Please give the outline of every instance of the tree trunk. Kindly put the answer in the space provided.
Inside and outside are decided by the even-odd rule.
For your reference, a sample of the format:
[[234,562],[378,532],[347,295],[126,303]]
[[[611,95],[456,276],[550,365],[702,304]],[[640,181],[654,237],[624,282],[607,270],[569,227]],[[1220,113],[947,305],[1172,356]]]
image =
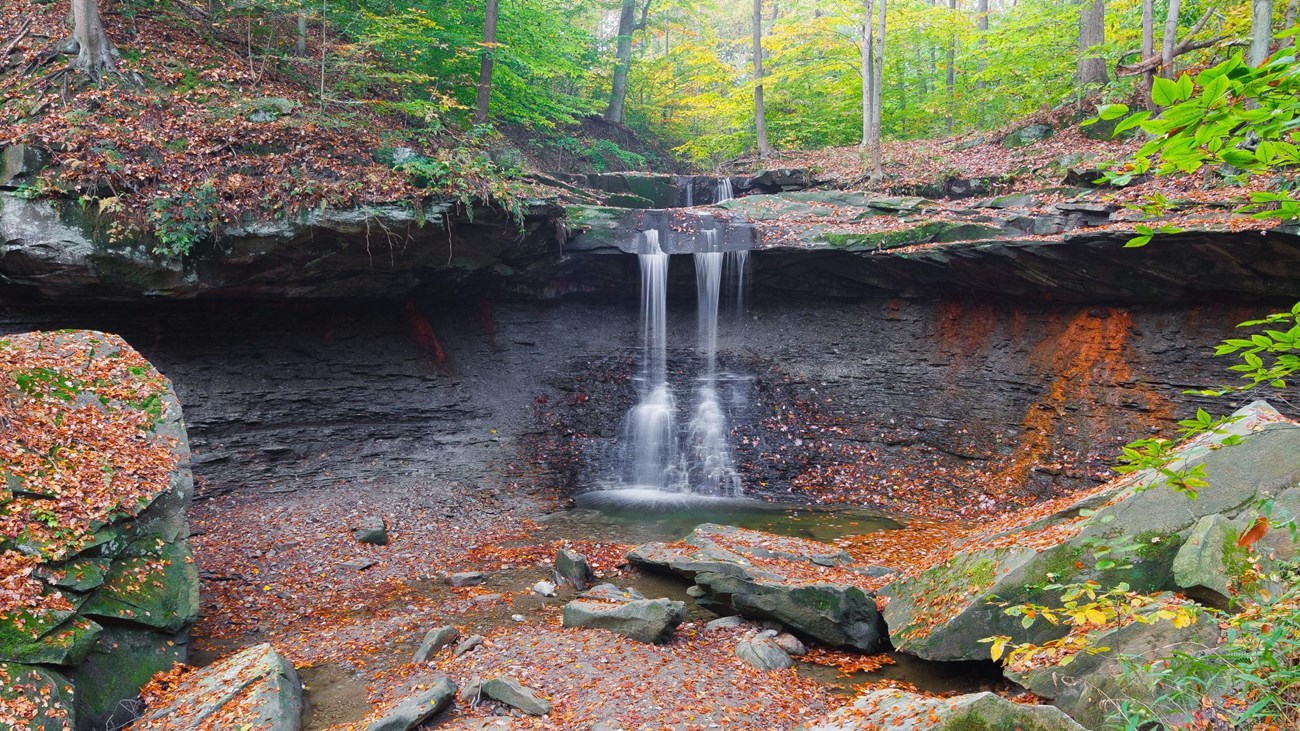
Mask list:
[[1176,38],[1181,0],[1170,0],[1167,13],[1162,41],[1161,72],[1165,78],[1173,78]]
[[[1154,0],[1142,0],[1142,26],[1141,59],[1151,58],[1154,53]],[[1143,72],[1139,92],[1144,104],[1148,109],[1153,109],[1151,98],[1155,68]]]
[[1251,43],[1249,50],[1249,62],[1251,66],[1257,67],[1262,65],[1268,57],[1272,38],[1271,25],[1273,13],[1273,0],[1253,0],[1252,7]]
[[883,70],[885,55],[886,10],[886,0],[877,0],[879,15],[879,22],[874,45],[874,63],[872,93],[873,91],[870,157],[870,170],[872,179],[877,182],[883,177],[881,147],[882,126]]
[[[1283,28],[1295,28],[1300,12],[1300,0],[1292,0],[1288,3]],[[1292,47],[1295,42],[1295,36],[1291,35],[1281,41],[1280,49],[1286,49]]]
[[[988,17],[989,9],[989,0],[978,0],[977,7],[977,26],[979,33],[977,44],[978,48],[981,49],[981,57],[979,62],[978,69],[981,75],[987,69],[987,64],[985,60],[982,56],[982,51],[986,46],[986,38],[989,27],[989,21]],[[985,83],[982,78],[976,82],[976,88],[984,88]]]
[[950,22],[954,24],[954,29],[950,39],[947,52],[946,87],[948,98],[948,110],[946,120],[946,130],[951,134],[954,124],[955,90],[955,66],[957,47],[957,39],[955,29],[955,18],[957,6],[957,0],[949,0],[948,5],[950,12],[949,16]]
[[1081,13],[1078,39],[1079,53],[1077,64],[1077,80],[1079,84],[1106,84],[1109,80],[1105,57],[1098,56],[1093,49],[1105,42],[1105,0],[1088,0]]
[[115,68],[114,49],[106,34],[98,9],[97,0],[72,0],[72,12],[74,24],[73,34],[79,48],[73,68],[86,73],[97,82],[104,73],[110,72]]
[[295,48],[296,56],[303,57],[307,56],[306,45],[308,28],[306,10],[297,12],[297,32]]
[[621,124],[624,120],[624,107],[632,55],[632,36],[636,31],[644,28],[651,0],[646,0],[646,4],[641,7],[641,18],[638,24],[636,17],[638,6],[638,0],[622,0],[616,47],[616,65],[611,90],[610,100],[605,113],[605,119],[610,122]]
[[491,83],[495,53],[499,12],[499,0],[486,0],[486,8],[484,32],[484,48],[482,52],[480,74],[477,90],[477,100],[474,121],[476,125],[486,124],[488,120],[491,90]]
[[755,87],[754,91],[757,146],[760,157],[767,157],[770,153],[766,130],[765,111],[763,96],[762,37],[762,0],[754,0],[752,20],[753,58]]
[[861,153],[864,164],[868,161],[871,142],[871,131],[874,96],[872,86],[874,82],[873,67],[873,32],[874,0],[863,0],[863,19],[861,28],[860,49],[861,53],[860,70],[862,85],[862,130]]

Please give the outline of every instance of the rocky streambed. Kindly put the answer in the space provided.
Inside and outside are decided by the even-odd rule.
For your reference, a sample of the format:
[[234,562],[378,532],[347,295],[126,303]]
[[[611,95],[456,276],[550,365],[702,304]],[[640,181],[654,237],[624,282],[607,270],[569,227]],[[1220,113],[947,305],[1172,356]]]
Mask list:
[[[927,690],[1018,692],[989,672],[987,636],[1018,633],[986,600],[1054,575],[1114,579],[1076,541],[1109,539],[1116,529],[1154,531],[1135,565],[1144,589],[1222,601],[1238,559],[1189,548],[1216,545],[1249,522],[1251,502],[1265,496],[1291,512],[1297,478],[1291,422],[1259,405],[1244,413],[1241,448],[1191,451],[1234,496],[1186,510],[1121,484],[1102,486],[1118,444],[1165,429],[1202,402],[1184,390],[1225,380],[1209,349],[1236,324],[1298,297],[1293,233],[1188,232],[1127,253],[1110,211],[1067,202],[1046,213],[992,202],[922,221],[923,202],[785,194],[752,197],[709,212],[725,246],[753,246],[746,310],[724,325],[719,345],[739,470],[749,497],[781,504],[858,506],[879,513],[737,518],[735,511],[649,521],[566,513],[573,498],[610,480],[638,353],[636,263],[626,239],[638,229],[663,230],[666,251],[690,252],[699,216],[678,211],[536,208],[523,232],[490,217],[434,235],[410,220],[376,260],[370,223],[399,212],[327,216],[297,226],[237,231],[195,260],[169,263],[103,245],[65,211],[4,204],[2,332],[78,327],[119,333],[171,379],[185,415],[198,500],[189,514],[203,598],[193,644],[204,670],[173,679],[138,728],[221,727],[225,724],[406,729],[439,712],[440,727],[673,728],[870,728],[869,719],[1037,724],[1040,729],[1098,727],[1096,698],[1116,691],[1104,682],[1062,696],[1041,667],[1011,668],[1007,676],[1063,710],[1011,704],[997,694],[942,700],[866,693],[843,708],[845,681],[823,682],[828,674],[878,668],[888,648],[957,667],[957,682],[919,683]],[[669,342],[690,343],[695,330],[690,257],[670,263]],[[614,589],[585,598],[554,573],[560,551],[580,553]],[[1209,641],[1110,628],[1135,653],[1168,641]],[[451,625],[458,638],[414,662],[428,631]],[[668,369],[688,375],[697,356],[687,347],[669,349]],[[237,698],[211,698],[232,676],[241,682]],[[792,652],[832,671],[790,668]],[[877,216],[888,241],[856,229]],[[1084,670],[1113,678],[1116,665],[1099,661]],[[716,612],[743,618],[709,626]],[[810,224],[830,207],[840,218]]]

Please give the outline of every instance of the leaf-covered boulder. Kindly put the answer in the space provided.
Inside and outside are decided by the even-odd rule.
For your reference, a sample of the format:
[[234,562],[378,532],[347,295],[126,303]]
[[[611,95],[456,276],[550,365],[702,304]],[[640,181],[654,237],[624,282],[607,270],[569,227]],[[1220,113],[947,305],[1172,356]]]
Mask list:
[[852,704],[832,713],[824,719],[798,726],[798,731],[950,731],[1085,731],[1056,707],[1019,704],[987,692],[944,698],[939,698],[893,689],[882,689],[861,694]]
[[302,686],[294,667],[266,643],[246,649],[187,676],[160,702],[146,709],[140,720],[131,727],[131,731],[186,731],[199,728],[226,729],[248,728],[263,731],[299,731],[302,718]]
[[122,721],[110,716],[128,707],[150,675],[186,658],[186,631],[198,615],[198,579],[188,539],[187,513],[194,491],[181,409],[169,382],[119,337],[89,330],[0,336],[0,448],[0,579],[7,589],[0,610],[0,662],[55,666],[73,690],[57,697],[79,730]]
[[0,728],[31,731],[73,731],[76,726],[72,700],[73,687],[65,676],[46,667],[26,665],[15,663],[0,663]]
[[1253,516],[1261,499],[1271,499],[1280,505],[1293,505],[1300,497],[1300,425],[1285,419],[1265,402],[1255,402],[1235,413],[1236,421],[1177,448],[1177,463],[1189,469],[1204,467],[1207,483],[1195,501],[1162,485],[1163,477],[1153,469],[1136,472],[1082,496],[1056,501],[1016,518],[1000,522],[954,548],[945,562],[891,582],[880,591],[887,601],[884,614],[895,648],[931,660],[987,660],[989,647],[979,640],[997,635],[1008,636],[1015,643],[1040,643],[1063,636],[1066,628],[1043,621],[1024,627],[1022,617],[1005,614],[1001,605],[1026,603],[1051,604],[1054,597],[1043,586],[1095,581],[1105,588],[1125,583],[1135,592],[1175,591],[1180,588],[1174,569],[1175,558],[1200,519],[1211,515]]

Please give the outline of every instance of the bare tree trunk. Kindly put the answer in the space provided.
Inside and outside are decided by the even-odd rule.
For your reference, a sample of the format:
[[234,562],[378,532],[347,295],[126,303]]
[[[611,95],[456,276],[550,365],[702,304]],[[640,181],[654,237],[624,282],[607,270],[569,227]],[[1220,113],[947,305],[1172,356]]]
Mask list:
[[97,0],[72,0],[73,35],[78,45],[78,55],[73,65],[75,69],[84,72],[97,82],[102,75],[115,70],[115,62],[113,45],[107,36],[99,12]]
[[638,0],[622,0],[616,48],[616,65],[611,90],[610,100],[605,113],[605,119],[610,122],[621,124],[624,120],[624,109],[627,87],[628,74],[630,69],[632,53],[632,36],[638,30],[643,30],[646,26],[648,12],[652,0],[645,0],[645,5],[641,7],[641,13],[639,23],[637,19]]
[[1253,0],[1252,7],[1251,41],[1248,58],[1251,66],[1260,67],[1269,56],[1269,49],[1272,38],[1271,25],[1273,13],[1273,0]]
[[1162,41],[1161,72],[1165,78],[1173,78],[1176,39],[1178,22],[1181,0],[1169,0],[1168,8]]
[[[1300,14],[1300,0],[1290,0],[1287,8],[1283,27],[1288,29],[1296,26],[1298,18]],[[1280,44],[1280,49],[1284,49],[1291,48],[1294,44],[1296,36],[1292,35],[1282,40]]]
[[[979,33],[979,37],[977,41],[977,47],[982,50],[987,46],[986,37],[989,27],[989,0],[978,0],[977,7],[977,26]],[[981,57],[978,67],[978,71],[982,74],[987,69],[987,62]],[[984,88],[985,82],[981,79],[976,82],[977,88]]]
[[[947,52],[946,87],[948,98],[948,110],[946,120],[946,130],[951,134],[954,124],[955,90],[955,64],[957,48],[956,32],[954,27],[949,43]],[[957,0],[949,0],[948,7],[950,11],[949,18],[950,22],[955,24],[955,17],[957,6]]]
[[862,130],[861,153],[863,162],[866,163],[869,155],[868,151],[871,145],[871,128],[873,117],[873,106],[874,97],[872,86],[874,82],[873,67],[873,34],[874,0],[863,0],[863,16],[861,29],[860,48],[861,53],[860,70],[862,85]]
[[308,28],[306,11],[302,10],[297,13],[297,32],[295,50],[297,56],[303,57],[307,55],[306,46]]
[[877,182],[883,178],[881,147],[882,127],[883,72],[885,53],[886,15],[886,0],[878,0],[879,21],[874,46],[874,63],[872,93],[873,93],[870,156],[870,170],[872,179]]
[[495,49],[499,11],[499,0],[486,0],[484,35],[484,48],[482,53],[480,73],[477,89],[477,98],[474,124],[479,125],[486,124],[488,120]]
[[1105,42],[1105,0],[1087,0],[1080,18],[1079,34],[1078,38],[1079,56],[1077,63],[1077,80],[1079,84],[1104,84],[1110,81],[1105,58],[1097,55],[1093,49]]
[[757,146],[760,157],[767,157],[771,151],[768,143],[765,118],[765,110],[763,96],[762,37],[762,0],[754,0],[752,20],[753,58],[755,87],[754,92]]
[[[1154,52],[1154,0],[1142,0],[1142,27],[1141,58],[1145,59],[1153,57]],[[1155,69],[1151,68],[1143,73],[1139,91],[1144,104],[1149,109],[1153,109],[1151,98]]]

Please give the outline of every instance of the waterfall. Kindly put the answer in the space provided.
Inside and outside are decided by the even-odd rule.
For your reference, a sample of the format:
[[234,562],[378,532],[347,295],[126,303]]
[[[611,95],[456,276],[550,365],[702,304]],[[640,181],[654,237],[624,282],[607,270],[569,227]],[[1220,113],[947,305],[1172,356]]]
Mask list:
[[738,496],[740,492],[740,478],[734,467],[729,439],[729,425],[718,399],[717,348],[718,320],[724,259],[724,253],[717,251],[717,230],[705,230],[708,252],[694,253],[697,287],[698,348],[704,359],[704,374],[699,380],[695,414],[689,425],[686,471],[690,484],[700,492],[716,495]]
[[685,204],[687,208],[694,207],[694,190],[695,182],[693,177],[687,178],[685,192]]
[[734,199],[734,190],[730,178],[723,177],[719,179],[717,183],[715,197],[715,203],[720,203],[732,200]]
[[734,464],[728,419],[719,397],[719,376],[717,360],[719,310],[722,304],[724,272],[743,278],[744,258],[720,251],[717,229],[705,229],[705,251],[693,254],[696,272],[698,347],[702,369],[694,392],[694,413],[683,433],[678,431],[676,398],[668,378],[667,357],[667,276],[670,256],[661,249],[658,230],[642,231],[640,244],[642,352],[637,375],[638,401],[628,414],[624,430],[620,488],[731,497],[741,495],[741,480]]
[[643,351],[639,379],[639,400],[627,417],[626,440],[628,474],[624,476],[633,486],[663,490],[678,488],[680,480],[675,476],[679,460],[675,421],[675,400],[667,382],[666,329],[668,255],[661,250],[658,230],[649,230],[642,233],[644,245],[639,256],[641,272],[641,310]]

